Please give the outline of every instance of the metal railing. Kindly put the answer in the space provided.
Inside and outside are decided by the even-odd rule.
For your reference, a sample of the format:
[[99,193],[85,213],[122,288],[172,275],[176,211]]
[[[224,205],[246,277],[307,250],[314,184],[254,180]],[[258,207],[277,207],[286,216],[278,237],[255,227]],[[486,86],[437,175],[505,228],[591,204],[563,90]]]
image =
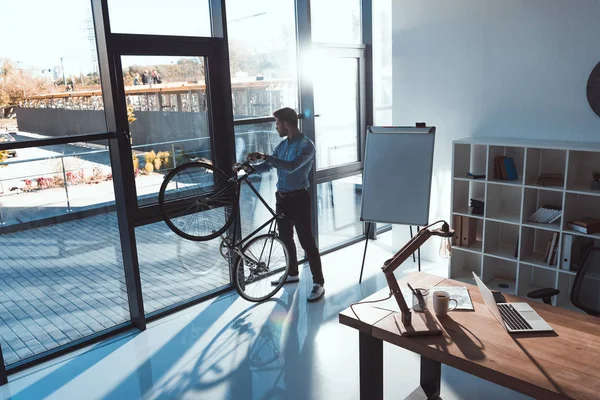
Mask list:
[[[0,226],[9,226],[29,223],[75,212],[114,206],[114,188],[112,184],[101,184],[112,179],[112,171],[108,149],[104,146],[85,143],[79,143],[75,145],[95,146],[99,149],[23,160],[11,160],[0,164],[0,189]],[[209,136],[200,138],[165,141],[132,146],[133,153],[138,159],[138,170],[142,171],[145,155],[156,149],[163,149],[160,170],[136,175],[136,186],[139,201],[143,203],[152,201],[159,191],[163,176],[182,163],[196,157],[211,159]],[[236,143],[239,158],[252,151],[270,152],[276,143],[278,137],[275,131],[257,130],[236,133]],[[18,169],[25,172],[10,175],[11,168],[21,165],[31,167]],[[163,153],[168,151],[168,157]],[[194,142],[198,144],[189,145]]]

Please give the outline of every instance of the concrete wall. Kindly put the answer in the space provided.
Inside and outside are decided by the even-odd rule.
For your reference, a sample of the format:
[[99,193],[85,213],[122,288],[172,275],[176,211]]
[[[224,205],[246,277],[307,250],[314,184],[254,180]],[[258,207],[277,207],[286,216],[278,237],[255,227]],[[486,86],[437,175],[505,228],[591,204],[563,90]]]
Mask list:
[[[208,113],[173,112],[137,111],[135,114],[136,120],[130,127],[134,146],[150,143],[156,143],[189,139],[205,138],[209,136]],[[106,132],[106,125],[103,110],[76,110],[29,108],[17,108],[17,122],[20,131],[35,133],[47,136],[64,136],[91,133]],[[195,141],[185,144],[178,145],[186,151],[208,150],[209,140],[204,141]],[[161,145],[146,149],[141,147],[142,151],[153,149],[157,151],[171,149],[170,145]]]
[[[600,59],[600,0],[395,0],[393,6],[393,123],[399,125],[425,121],[437,127],[430,221],[449,218],[450,210],[452,139],[479,136],[600,142],[600,121],[587,104],[586,85],[589,74]],[[422,253],[427,260],[440,261],[436,254],[439,241],[431,239]],[[398,248],[407,238],[407,228],[395,229],[394,244]]]

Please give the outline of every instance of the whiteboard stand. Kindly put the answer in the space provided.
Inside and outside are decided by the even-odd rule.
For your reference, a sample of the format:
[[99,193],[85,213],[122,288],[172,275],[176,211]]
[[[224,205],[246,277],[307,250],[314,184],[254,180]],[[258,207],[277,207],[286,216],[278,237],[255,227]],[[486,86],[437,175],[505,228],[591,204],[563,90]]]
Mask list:
[[[367,234],[359,283],[361,283],[369,237],[376,222],[410,226],[412,236],[412,226],[426,226],[429,216],[430,195],[433,171],[433,163],[436,127],[417,122],[414,126],[369,126],[367,130],[363,172],[363,180],[360,221],[367,222]],[[420,270],[420,251],[417,251],[419,258],[419,272]]]
[[[362,281],[362,279],[367,249],[368,243],[371,236],[372,232],[375,228],[376,224],[371,222],[366,222],[366,226],[365,245],[359,280],[359,285]],[[417,248],[418,260],[418,270],[420,273],[421,269],[420,247],[418,250]],[[413,232],[412,225],[409,225],[411,240],[413,237]],[[415,262],[415,255],[413,252],[413,262]],[[419,227],[417,225],[417,232],[419,231]]]

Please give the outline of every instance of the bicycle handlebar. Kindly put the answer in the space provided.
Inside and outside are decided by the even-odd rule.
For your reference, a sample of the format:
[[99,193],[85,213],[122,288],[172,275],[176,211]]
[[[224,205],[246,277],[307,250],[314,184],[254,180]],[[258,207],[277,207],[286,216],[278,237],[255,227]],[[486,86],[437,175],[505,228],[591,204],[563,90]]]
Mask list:
[[236,170],[235,168],[233,169],[237,172],[241,171],[239,170],[244,170],[248,176],[249,175],[257,170],[256,169],[249,161],[244,161],[246,162],[241,163],[234,163],[233,167],[234,167],[238,164],[241,166],[240,168]]

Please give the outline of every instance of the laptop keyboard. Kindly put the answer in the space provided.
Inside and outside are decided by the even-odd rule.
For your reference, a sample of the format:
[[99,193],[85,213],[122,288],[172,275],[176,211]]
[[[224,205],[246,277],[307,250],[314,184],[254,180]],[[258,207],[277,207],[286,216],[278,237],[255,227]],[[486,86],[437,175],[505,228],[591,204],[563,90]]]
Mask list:
[[524,318],[516,311],[512,305],[505,303],[501,304],[497,304],[501,315],[504,321],[509,327],[510,329],[517,330],[524,330],[528,329],[531,330],[532,328]]

